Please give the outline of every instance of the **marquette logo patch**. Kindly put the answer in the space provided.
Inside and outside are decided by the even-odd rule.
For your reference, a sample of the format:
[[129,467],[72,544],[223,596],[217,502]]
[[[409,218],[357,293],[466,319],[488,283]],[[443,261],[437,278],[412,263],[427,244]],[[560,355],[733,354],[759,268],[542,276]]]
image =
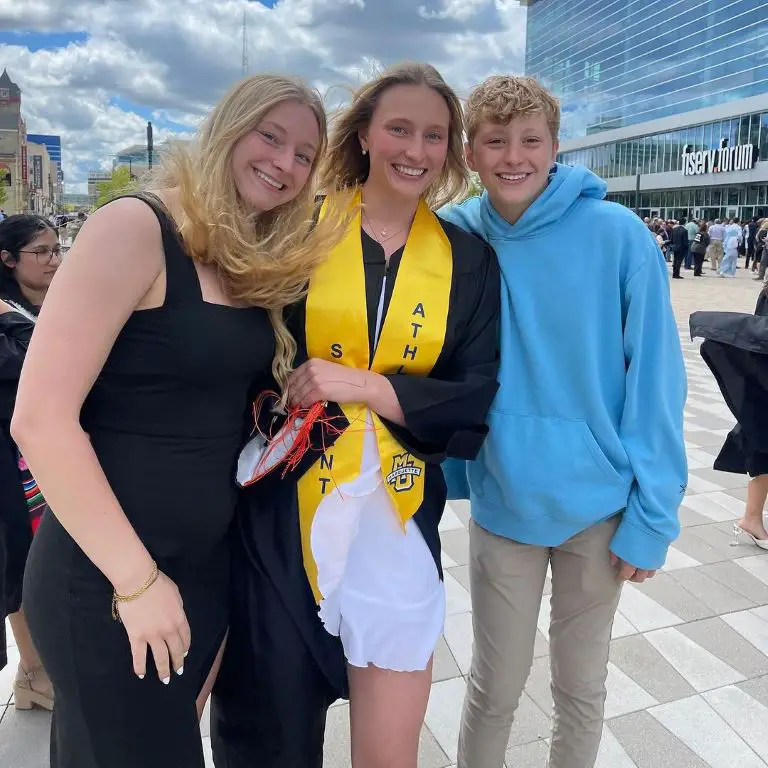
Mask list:
[[392,471],[386,476],[386,482],[393,487],[396,492],[403,492],[411,490],[414,486],[415,478],[420,477],[422,472],[421,468],[414,465],[414,461],[409,452],[393,456],[393,462]]

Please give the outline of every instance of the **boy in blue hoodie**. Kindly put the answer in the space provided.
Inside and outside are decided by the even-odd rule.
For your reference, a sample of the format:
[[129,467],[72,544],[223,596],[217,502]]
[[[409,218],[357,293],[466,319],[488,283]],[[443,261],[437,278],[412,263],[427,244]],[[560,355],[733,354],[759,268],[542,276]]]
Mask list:
[[558,101],[530,77],[493,76],[475,89],[467,102],[467,159],[487,189],[482,196],[442,211],[441,216],[486,239],[496,249],[502,272],[501,385],[489,418],[490,434],[476,462],[445,465],[451,498],[470,498],[472,513],[470,536],[474,647],[460,736],[458,768],[501,768],[517,705],[531,668],[539,609],[548,565],[552,573],[550,652],[555,710],[549,768],[592,768],[601,738],[610,633],[623,581],[644,582],[663,565],[668,547],[679,532],[677,512],[688,481],[683,429],[686,376],[663,255],[643,222],[628,209],[603,200],[607,184],[585,168],[555,165],[560,114]]

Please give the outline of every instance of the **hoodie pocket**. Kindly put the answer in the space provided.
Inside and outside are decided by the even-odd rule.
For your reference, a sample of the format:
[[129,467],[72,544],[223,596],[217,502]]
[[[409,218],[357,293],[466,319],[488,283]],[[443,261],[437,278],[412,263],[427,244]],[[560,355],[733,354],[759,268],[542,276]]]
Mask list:
[[493,409],[489,417],[490,433],[482,452],[482,459],[470,465],[473,493],[480,498],[509,509],[518,518],[537,518],[545,515],[564,520],[581,520],[600,510],[601,505],[615,503],[618,511],[626,497],[628,485],[602,451],[585,420],[519,415]]

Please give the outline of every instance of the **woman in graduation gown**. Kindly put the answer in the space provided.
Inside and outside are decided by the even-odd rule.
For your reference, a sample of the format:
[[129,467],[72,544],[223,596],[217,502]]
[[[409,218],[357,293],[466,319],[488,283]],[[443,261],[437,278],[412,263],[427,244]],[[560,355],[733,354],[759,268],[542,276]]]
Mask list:
[[[322,402],[325,415],[312,426],[309,449],[287,469],[281,466],[252,484],[266,456],[257,438],[242,454],[238,480],[246,487],[239,522],[240,551],[234,567],[235,597],[227,651],[214,698],[212,733],[216,764],[222,768],[313,768],[320,765],[327,708],[337,698],[350,696],[353,767],[414,768],[430,688],[432,655],[444,623],[445,607],[438,527],[447,496],[440,464],[447,456],[475,459],[487,432],[485,419],[497,388],[497,332],[500,291],[496,258],[485,243],[437,218],[431,210],[464,191],[467,175],[462,149],[462,117],[459,100],[432,66],[411,64],[398,66],[361,88],[334,128],[324,178],[327,197],[319,216],[334,206],[351,214],[347,236],[313,276],[306,301],[294,310],[290,323],[299,344],[297,367],[288,383],[289,405],[304,410]],[[272,436],[281,423],[262,405],[262,430]]]
[[747,474],[751,477],[744,516],[734,525],[735,536],[745,536],[761,549],[768,549],[768,536],[763,519],[763,512],[768,494],[768,285],[760,293],[754,315],[730,312],[695,312],[690,319],[692,337],[704,337],[700,353],[715,376],[728,406],[739,423],[729,434],[721,451],[714,464],[714,468],[722,471]]

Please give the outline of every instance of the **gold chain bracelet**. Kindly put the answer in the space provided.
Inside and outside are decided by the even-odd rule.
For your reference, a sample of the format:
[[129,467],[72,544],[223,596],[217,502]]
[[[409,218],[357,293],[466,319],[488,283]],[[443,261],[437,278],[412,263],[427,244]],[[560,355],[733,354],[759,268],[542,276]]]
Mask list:
[[159,571],[157,563],[153,561],[152,573],[146,582],[136,591],[128,595],[119,595],[116,590],[113,591],[112,606],[112,616],[115,621],[121,621],[118,609],[118,603],[133,601],[142,595],[154,584],[158,577]]

